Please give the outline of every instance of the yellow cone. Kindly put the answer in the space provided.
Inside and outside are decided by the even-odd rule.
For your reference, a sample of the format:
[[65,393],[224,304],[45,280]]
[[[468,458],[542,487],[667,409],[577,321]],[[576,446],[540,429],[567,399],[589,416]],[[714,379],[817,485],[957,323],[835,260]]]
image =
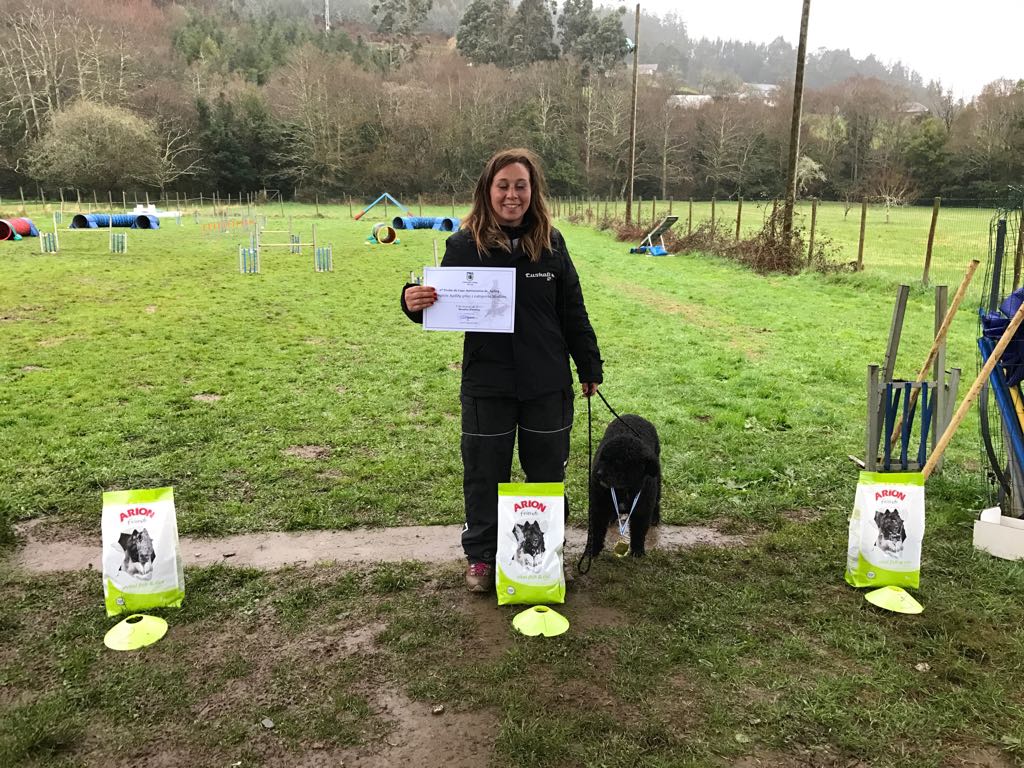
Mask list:
[[167,624],[164,619],[152,616],[139,614],[129,616],[109,630],[104,637],[104,644],[111,649],[120,651],[133,650],[152,644],[164,636],[167,630]]
[[513,620],[513,627],[521,633],[528,636],[536,636],[542,634],[547,637],[559,635],[565,632],[570,627],[567,619],[557,612],[545,606],[535,606],[518,613]]
[[923,606],[901,587],[891,585],[871,591],[865,595],[865,599],[871,603],[881,608],[892,611],[909,614],[920,614],[923,610]]

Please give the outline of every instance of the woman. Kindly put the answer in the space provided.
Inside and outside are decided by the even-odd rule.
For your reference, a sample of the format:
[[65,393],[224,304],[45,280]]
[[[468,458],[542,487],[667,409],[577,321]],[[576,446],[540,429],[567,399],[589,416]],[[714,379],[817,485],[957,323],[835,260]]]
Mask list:
[[[518,430],[519,459],[528,482],[564,482],[573,414],[573,387],[568,357],[574,359],[584,398],[593,396],[602,380],[602,364],[595,334],[588,319],[579,280],[561,234],[552,225],[539,158],[528,149],[509,149],[496,153],[487,163],[474,189],[472,209],[459,231],[447,239],[442,267],[508,267],[516,269],[514,334],[466,332],[464,342],[461,389],[465,516],[462,542],[468,561],[466,584],[471,592],[492,591],[497,540],[497,485],[510,480],[513,449]],[[422,322],[422,311],[437,300],[433,287],[407,284],[402,293],[402,309],[414,322]]]

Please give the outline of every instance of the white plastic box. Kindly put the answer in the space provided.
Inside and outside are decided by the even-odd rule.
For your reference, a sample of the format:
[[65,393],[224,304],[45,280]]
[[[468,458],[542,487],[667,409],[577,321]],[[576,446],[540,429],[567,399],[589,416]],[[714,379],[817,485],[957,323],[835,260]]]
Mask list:
[[1004,559],[1013,560],[1024,559],[1024,520],[1002,516],[998,508],[991,508],[983,511],[979,520],[974,523],[973,541],[975,548],[985,551],[994,556]]

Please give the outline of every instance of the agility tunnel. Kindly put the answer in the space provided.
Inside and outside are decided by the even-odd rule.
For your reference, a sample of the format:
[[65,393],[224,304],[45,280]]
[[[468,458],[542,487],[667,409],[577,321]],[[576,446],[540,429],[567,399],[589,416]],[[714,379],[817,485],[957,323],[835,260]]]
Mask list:
[[397,233],[393,227],[385,223],[379,223],[374,225],[372,232],[372,238],[382,244],[390,244],[395,242],[397,238]]
[[107,214],[96,213],[92,214],[76,214],[73,218],[69,229],[90,229],[114,227],[124,227],[136,229],[155,229],[160,227],[159,218],[152,214]]
[[18,218],[6,219],[0,220],[0,241],[11,240],[16,239],[15,235],[21,237],[28,236],[37,237],[39,234],[38,230],[30,219],[20,217]]
[[460,225],[459,219],[451,217],[427,217],[405,216],[403,217],[395,217],[392,222],[392,226],[396,229],[431,229],[441,231],[454,231],[458,229]]

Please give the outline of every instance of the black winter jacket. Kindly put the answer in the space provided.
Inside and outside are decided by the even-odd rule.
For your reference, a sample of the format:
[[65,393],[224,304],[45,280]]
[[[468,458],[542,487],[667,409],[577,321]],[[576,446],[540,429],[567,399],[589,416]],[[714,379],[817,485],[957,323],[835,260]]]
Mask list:
[[[517,244],[511,253],[499,249],[479,251],[469,231],[461,229],[447,239],[442,267],[514,267],[516,271],[515,330],[513,334],[465,332],[462,371],[462,394],[475,397],[514,397],[520,400],[530,400],[549,393],[572,388],[572,379],[568,361],[570,354],[575,363],[580,382],[602,383],[602,364],[595,334],[588,317],[578,276],[560,232],[552,229],[552,250],[544,252],[538,262],[531,262],[517,240],[523,228],[501,228]],[[405,304],[404,293],[409,284],[402,291],[402,310],[415,322],[422,323],[422,311],[410,311]]]

